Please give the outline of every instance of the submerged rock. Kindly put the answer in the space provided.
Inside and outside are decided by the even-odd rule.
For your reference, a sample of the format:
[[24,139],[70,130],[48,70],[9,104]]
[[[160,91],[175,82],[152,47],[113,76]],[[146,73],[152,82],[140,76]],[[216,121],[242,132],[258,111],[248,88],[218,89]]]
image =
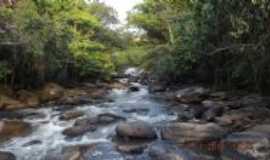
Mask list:
[[129,122],[121,123],[117,126],[116,131],[117,135],[120,137],[128,138],[133,139],[153,139],[157,138],[157,135],[154,128],[149,124],[145,122],[141,121],[138,121],[134,122]]
[[174,124],[169,124],[161,129],[161,135],[164,140],[170,140],[175,142],[179,144],[199,142],[210,141],[214,141],[218,140],[222,138],[226,135],[227,131],[223,128],[213,123],[200,124],[194,123],[172,123]]
[[23,145],[25,147],[36,145],[42,144],[42,141],[38,140],[33,140],[29,142],[28,142]]

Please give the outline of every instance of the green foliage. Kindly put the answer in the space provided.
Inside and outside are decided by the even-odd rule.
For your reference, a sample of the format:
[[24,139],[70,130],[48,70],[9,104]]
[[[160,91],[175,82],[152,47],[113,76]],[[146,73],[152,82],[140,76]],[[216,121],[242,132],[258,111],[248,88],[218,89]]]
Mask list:
[[84,0],[69,0],[65,1],[61,0],[27,0],[23,1],[19,1],[14,8],[4,7],[0,7],[0,53],[0,61],[6,61],[8,65],[13,65],[12,70],[5,73],[6,68],[1,69],[1,78],[4,77],[10,80],[10,85],[23,86],[32,85],[41,83],[45,81],[58,81],[62,82],[72,80],[86,80],[109,79],[111,74],[114,70],[114,66],[111,59],[111,54],[114,47],[116,43],[116,39],[120,39],[119,35],[108,27],[112,23],[116,23],[115,13],[112,8],[105,6],[105,4],[96,2],[87,4]]
[[[148,36],[148,42],[158,42],[158,47],[155,46],[149,54],[150,68],[157,76],[159,80],[169,76],[168,81],[179,80],[184,76],[189,75],[198,79],[203,77],[206,82],[227,88],[244,88],[259,91],[267,91],[270,87],[270,82],[268,78],[270,74],[268,64],[270,59],[269,52],[269,40],[270,2],[263,0],[229,1],[223,0],[156,0],[144,0],[142,4],[138,5],[129,16],[129,23],[144,30]],[[156,36],[155,31],[163,34],[165,38]],[[165,45],[167,49],[159,47]]]
[[142,29],[145,30],[149,39],[156,43],[164,42],[169,39],[168,38],[168,27],[167,29],[168,22],[168,18],[166,17],[167,13],[168,15],[166,7],[160,0],[145,0],[144,3],[140,4],[136,6],[134,11],[130,13],[128,18],[129,24],[130,26],[134,26]]

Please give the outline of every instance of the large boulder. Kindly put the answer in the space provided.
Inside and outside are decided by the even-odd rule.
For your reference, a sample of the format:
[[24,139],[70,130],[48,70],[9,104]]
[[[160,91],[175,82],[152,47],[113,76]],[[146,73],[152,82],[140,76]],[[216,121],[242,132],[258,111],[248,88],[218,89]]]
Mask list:
[[119,124],[116,129],[116,132],[119,137],[121,137],[133,139],[153,139],[157,138],[157,135],[154,128],[149,124],[145,122],[141,121],[137,121],[135,122],[124,122]]
[[40,92],[40,97],[43,102],[46,102],[56,100],[60,98],[64,95],[64,89],[60,86],[54,83],[50,83],[46,84]]
[[25,136],[30,133],[31,129],[31,128],[30,124],[20,121],[11,121],[3,120],[5,121],[0,121],[0,142],[2,142],[8,140],[12,138],[21,136]]
[[174,123],[164,126],[161,130],[161,135],[164,140],[170,140],[175,142],[179,144],[194,143],[213,141],[219,140],[225,136],[227,132],[225,129],[213,123],[200,124],[194,123]]
[[9,152],[6,152],[0,151],[0,160],[16,160],[16,159],[15,155]]
[[176,97],[177,101],[184,103],[199,103],[203,101],[209,94],[209,90],[202,87],[192,87],[188,88],[182,89],[176,92]]
[[244,132],[233,133],[226,138],[222,143],[224,147],[224,150],[230,149],[238,152],[249,157],[252,157],[257,160],[269,160],[270,158],[270,136],[264,133],[248,131],[246,131]]

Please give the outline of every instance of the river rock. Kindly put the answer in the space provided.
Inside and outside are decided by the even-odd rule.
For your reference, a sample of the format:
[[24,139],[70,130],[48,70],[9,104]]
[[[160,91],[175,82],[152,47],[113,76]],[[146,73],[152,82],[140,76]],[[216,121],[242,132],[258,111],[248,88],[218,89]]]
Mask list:
[[204,119],[210,122],[214,121],[216,118],[217,117],[223,116],[222,115],[224,111],[224,108],[222,107],[212,107],[208,109],[203,115],[203,119]]
[[29,142],[28,142],[23,145],[25,147],[36,145],[42,144],[42,141],[38,140],[33,140]]
[[145,144],[135,144],[137,145],[130,144],[126,144],[124,145],[119,145],[117,146],[117,150],[122,153],[133,154],[142,154],[147,147],[147,145]]
[[270,138],[270,124],[260,124],[258,125],[257,125],[249,129],[249,131],[254,132],[265,133],[263,134],[269,135]]
[[179,144],[188,143],[200,142],[209,141],[215,141],[220,139],[226,135],[227,131],[223,128],[213,123],[200,124],[194,123],[173,123],[167,125],[161,129],[161,135],[164,140],[171,140]]
[[147,108],[140,108],[136,107],[138,108],[133,108],[123,109],[123,112],[128,113],[145,113],[149,112],[149,109]]
[[19,101],[23,102],[27,107],[37,107],[40,103],[40,101],[38,95],[32,92],[25,90],[21,90],[16,93]]
[[183,103],[199,103],[205,99],[208,95],[209,94],[209,90],[202,87],[192,87],[188,88],[182,89],[176,92],[176,97],[177,101],[179,101]]
[[160,141],[152,144],[149,148],[148,155],[150,156],[151,160],[214,160],[214,158],[210,157],[207,158],[202,155],[200,155],[190,150],[182,148],[180,148],[177,146],[175,144],[161,141]]
[[86,133],[91,131],[95,131],[97,127],[95,125],[91,124],[87,124],[85,125],[80,125],[79,127],[79,125],[68,128],[63,131],[63,134],[66,135],[66,136],[71,138],[81,136]]
[[84,115],[84,113],[80,111],[70,111],[66,112],[62,115],[60,116],[60,120],[70,120],[78,118]]
[[201,119],[206,111],[207,111],[208,108],[204,106],[200,105],[192,105],[194,106],[189,106],[186,110],[192,113],[194,118]]
[[129,88],[129,91],[134,92],[138,92],[140,90],[140,86],[138,84],[134,83],[133,82]]
[[212,107],[221,107],[225,106],[224,102],[220,101],[205,100],[203,102],[202,100],[202,105],[209,108]]
[[12,110],[17,109],[26,108],[25,104],[24,104],[21,102],[17,100],[10,97],[4,95],[0,95],[0,109],[3,110]]
[[155,84],[150,84],[149,87],[149,91],[153,93],[160,92],[165,92],[166,91],[166,87],[165,86],[160,84],[157,84],[153,83]]
[[55,104],[60,105],[72,105],[70,106],[79,105],[91,104],[95,101],[94,100],[87,96],[64,96],[55,102],[57,103]]
[[258,160],[253,157],[246,155],[240,153],[234,150],[230,149],[226,149],[228,148],[222,150],[222,154],[220,155],[219,160]]
[[50,83],[46,84],[40,92],[40,97],[43,102],[46,102],[56,100],[61,98],[64,94],[64,89],[60,86],[54,83]]
[[0,111],[0,120],[4,119],[8,119],[10,120],[13,119],[11,120],[16,119],[21,119],[25,117],[24,114],[18,112],[10,111]]
[[100,124],[107,124],[114,123],[118,121],[126,120],[126,118],[115,114],[109,113],[105,113],[103,114],[99,114],[97,117],[97,123]]
[[212,92],[210,95],[211,99],[220,100],[225,100],[229,97],[228,96],[226,92],[219,91],[221,92]]
[[0,160],[16,160],[16,159],[15,155],[9,152],[6,152],[0,151]]
[[118,152],[113,144],[109,143],[98,143],[96,144],[85,145],[73,146],[67,147],[63,149],[61,153],[59,153],[56,155],[49,155],[44,159],[47,160],[117,160],[124,159],[124,157]]
[[270,139],[269,135],[263,133],[257,132],[253,132],[245,131],[247,132],[243,132],[233,133],[226,138],[223,142],[224,146],[224,149],[231,149],[236,151],[244,155],[255,158],[257,160],[269,160],[270,158]]
[[6,120],[2,120],[4,121],[0,121],[0,142],[8,140],[12,138],[21,136],[25,136],[30,133],[31,129],[31,128],[30,124],[21,121],[11,120],[13,121]]
[[141,121],[137,121],[135,122],[124,122],[119,124],[116,129],[116,132],[119,137],[129,138],[134,139],[153,139],[157,138],[157,136],[154,128],[149,124],[145,122]]

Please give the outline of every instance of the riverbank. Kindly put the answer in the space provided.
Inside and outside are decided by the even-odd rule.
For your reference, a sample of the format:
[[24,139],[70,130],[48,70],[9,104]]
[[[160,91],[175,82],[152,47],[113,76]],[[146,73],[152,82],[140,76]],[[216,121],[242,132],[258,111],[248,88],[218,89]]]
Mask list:
[[113,82],[111,83],[84,83],[67,87],[65,87],[55,83],[48,83],[38,89],[32,90],[26,90],[24,89],[15,91],[7,87],[1,87],[0,98],[0,110],[5,111],[17,110],[21,109],[32,108],[38,108],[44,106],[55,105],[70,106],[97,103],[103,101],[110,100],[105,97],[112,88],[121,88],[125,87],[122,83]]

